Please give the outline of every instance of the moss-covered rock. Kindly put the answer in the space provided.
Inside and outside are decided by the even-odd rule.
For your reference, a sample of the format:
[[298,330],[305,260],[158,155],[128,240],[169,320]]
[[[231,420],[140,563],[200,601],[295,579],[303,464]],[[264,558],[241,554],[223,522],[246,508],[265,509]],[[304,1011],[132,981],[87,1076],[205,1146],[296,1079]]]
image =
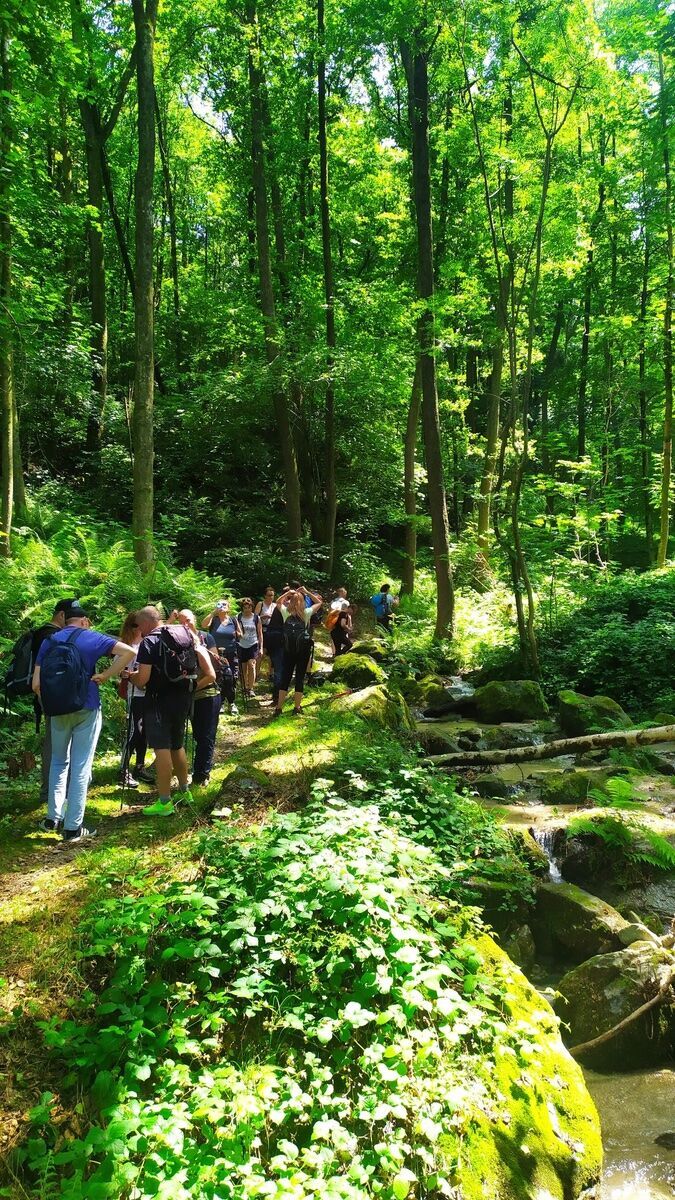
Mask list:
[[480,719],[489,723],[495,724],[505,721],[521,721],[536,720],[547,716],[549,710],[539,683],[529,680],[518,680],[514,681],[493,681],[477,689],[471,700]]
[[364,654],[358,654],[352,651],[338,657],[335,661],[333,668],[333,678],[335,682],[354,689],[359,689],[386,682],[387,677],[382,667],[371,658]]
[[601,900],[570,883],[544,883],[538,887],[536,905],[532,927],[539,952],[558,951],[572,961],[579,963],[593,955],[602,954],[620,948],[619,932],[628,923],[617,911]]
[[528,924],[521,924],[501,937],[501,944],[511,960],[524,971],[528,971],[533,966],[536,956],[536,948],[532,932]]
[[373,685],[344,696],[337,697],[330,706],[335,710],[353,714],[367,721],[398,732],[414,731],[415,726],[405,701],[401,695],[393,689],[378,685]]
[[[491,939],[483,938],[478,943],[484,969],[496,983],[506,1026],[504,1052],[496,1054],[496,1069],[486,1061],[486,1071],[476,1080],[486,1093],[469,1117],[462,1153],[454,1175],[461,1200],[579,1200],[598,1183],[603,1160],[598,1115],[585,1085],[580,1067],[569,1057],[561,1041],[558,1022],[549,1006]],[[519,1030],[518,1040],[513,1041],[513,1021]]]
[[618,728],[630,728],[632,724],[631,718],[616,701],[606,696],[585,696],[571,690],[562,690],[558,696],[559,720],[562,731],[568,736],[582,736],[589,733]]
[[366,638],[355,641],[350,652],[356,654],[364,654],[379,662],[384,661],[390,653],[390,644],[382,639],[374,638]]
[[[570,1031],[566,1036],[570,1044],[577,1045],[599,1036],[627,1017],[658,992],[664,973],[675,968],[675,958],[670,950],[639,940],[624,950],[591,958],[564,976],[558,986],[560,998],[555,1005]],[[669,1004],[662,1004],[631,1023],[605,1044],[584,1054],[584,1063],[600,1070],[627,1070],[670,1062],[675,1052],[675,1008]]]
[[619,774],[617,770],[591,768],[589,769],[577,769],[542,773],[539,779],[540,796],[543,803],[554,805],[576,804],[581,805],[586,803],[590,794],[595,789],[607,795],[606,786],[607,780]]
[[650,718],[652,725],[656,727],[660,726],[675,725],[675,716],[672,712],[658,711]]
[[534,874],[544,878],[548,878],[550,870],[549,860],[544,850],[538,843],[529,829],[514,829],[511,833],[517,852],[520,857]]
[[224,780],[221,789],[222,794],[232,796],[236,794],[249,797],[249,798],[269,790],[272,785],[270,779],[263,771],[252,765],[235,764]]
[[527,922],[530,914],[530,905],[522,893],[519,886],[506,879],[493,879],[477,875],[470,878],[465,885],[471,903],[480,908],[484,919],[492,928],[501,934]]

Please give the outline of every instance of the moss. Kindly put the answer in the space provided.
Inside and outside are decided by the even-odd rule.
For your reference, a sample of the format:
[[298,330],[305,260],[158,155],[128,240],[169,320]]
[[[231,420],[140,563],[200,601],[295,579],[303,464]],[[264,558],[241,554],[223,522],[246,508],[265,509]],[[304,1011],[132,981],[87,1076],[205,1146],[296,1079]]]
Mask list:
[[389,643],[377,638],[370,638],[366,639],[357,640],[353,645],[351,653],[363,655],[366,655],[378,662],[383,662],[390,655],[390,648]]
[[548,716],[549,709],[539,683],[529,680],[517,681],[493,681],[477,689],[473,699],[479,718],[489,723],[498,723],[504,721],[522,721],[535,720]]
[[572,1200],[599,1181],[602,1153],[599,1120],[579,1067],[566,1052],[561,1041],[558,1022],[549,1006],[491,939],[485,936],[475,940],[485,970],[500,990],[505,1023],[494,1058],[484,1060],[480,1078],[485,1090],[485,1100],[472,1111],[454,1181],[463,1200],[541,1200],[545,1196],[560,1200]]
[[558,696],[559,719],[562,731],[569,736],[580,736],[597,731],[631,727],[633,721],[618,703],[609,697],[600,695],[588,697],[570,690],[562,690]]
[[617,776],[617,770],[590,770],[577,769],[558,773],[552,772],[540,775],[539,784],[541,801],[548,805],[585,804],[591,790],[596,789],[607,795],[607,780]]
[[619,932],[628,923],[614,908],[571,883],[552,884],[544,883],[539,886],[533,928],[538,948],[546,952],[553,948],[566,954],[572,961],[580,962],[592,955],[601,954],[620,947]]
[[336,683],[342,684],[355,689],[365,688],[375,684],[381,684],[386,682],[387,677],[382,667],[371,658],[363,654],[358,654],[353,652],[337,657],[333,669],[333,677]]
[[392,689],[377,685],[360,690],[347,696],[339,697],[333,701],[331,707],[334,712],[353,714],[368,722],[380,727],[390,729],[395,732],[414,731],[415,726],[404,699],[399,693]]

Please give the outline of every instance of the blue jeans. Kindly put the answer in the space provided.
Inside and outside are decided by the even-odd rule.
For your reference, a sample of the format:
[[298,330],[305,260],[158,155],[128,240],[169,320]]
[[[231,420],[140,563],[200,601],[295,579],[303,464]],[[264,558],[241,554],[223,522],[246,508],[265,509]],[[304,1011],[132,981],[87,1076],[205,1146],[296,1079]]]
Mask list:
[[48,818],[56,822],[65,816],[64,827],[69,830],[78,830],[83,822],[87,794],[93,761],[102,723],[102,715],[100,709],[85,709],[51,718],[51,732],[52,750],[49,781]]
[[192,723],[194,743],[193,781],[197,783],[202,782],[210,775],[213,763],[219,715],[223,698],[219,695],[194,700],[192,715]]

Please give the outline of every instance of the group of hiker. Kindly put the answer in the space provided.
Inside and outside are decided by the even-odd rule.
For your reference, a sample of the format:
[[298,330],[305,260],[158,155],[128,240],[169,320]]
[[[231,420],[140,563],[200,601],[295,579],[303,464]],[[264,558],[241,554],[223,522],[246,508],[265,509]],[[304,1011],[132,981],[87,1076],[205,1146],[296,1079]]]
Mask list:
[[[74,597],[57,602],[49,622],[23,635],[16,644],[5,685],[8,696],[33,692],[37,724],[43,719],[41,798],[48,812],[40,824],[42,831],[60,833],[66,842],[95,836],[97,831],[85,825],[85,803],[102,723],[99,684],[115,678],[128,710],[121,766],[122,788],[137,789],[140,782],[154,783],[158,798],[142,810],[148,815],[171,816],[177,802],[193,800],[189,787],[207,784],[213,765],[218,724],[223,705],[232,716],[237,716],[237,684],[244,704],[251,698],[262,659],[269,659],[271,718],[280,718],[292,687],[292,716],[300,716],[305,683],[313,659],[315,626],[322,621],[323,597],[294,580],[278,594],[269,586],[258,603],[245,596],[234,613],[228,599],[220,599],[199,624],[191,609],[173,610],[166,619],[153,604],[127,615],[118,638],[92,630],[89,611]],[[351,650],[354,609],[343,586],[335,591],[324,620],[336,657]],[[388,631],[396,601],[385,584],[370,600],[377,623]],[[185,747],[187,723],[192,727],[194,750],[191,772]],[[154,751],[154,770],[146,767],[147,750]],[[104,670],[96,670],[101,658],[112,660]],[[177,778],[177,790],[171,795],[172,777]]]

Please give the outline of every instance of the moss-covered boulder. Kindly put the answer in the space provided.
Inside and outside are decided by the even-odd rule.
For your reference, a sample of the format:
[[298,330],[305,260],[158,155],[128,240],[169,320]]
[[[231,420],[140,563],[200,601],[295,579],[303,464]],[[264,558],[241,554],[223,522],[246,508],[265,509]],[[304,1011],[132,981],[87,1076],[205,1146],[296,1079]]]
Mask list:
[[515,829],[510,833],[516,849],[519,856],[534,874],[542,878],[548,878],[550,870],[549,860],[543,848],[539,844],[529,829]]
[[350,653],[359,654],[364,654],[379,662],[384,661],[388,656],[390,652],[390,648],[389,643],[381,639],[373,637],[361,639],[354,642]]
[[513,962],[523,970],[527,972],[534,964],[536,956],[536,948],[534,938],[530,927],[526,924],[521,924],[502,936],[500,940],[503,948]]
[[[593,957],[564,976],[558,986],[560,997],[555,1005],[563,1021],[569,1025],[568,1042],[575,1045],[594,1039],[630,1015],[658,992],[664,975],[675,969],[675,957],[672,952],[645,941],[639,941],[623,950]],[[606,1043],[584,1054],[584,1064],[600,1070],[627,1070],[670,1063],[675,1052],[675,1008],[666,1002],[647,1012]]]
[[664,711],[658,711],[650,718],[652,725],[656,727],[660,726],[675,725],[675,713]]
[[627,924],[626,920],[614,909],[603,901],[570,883],[553,883],[545,882],[539,885],[532,927],[538,950],[545,953],[556,952],[561,953],[573,962],[580,963],[594,955],[603,954],[621,947],[619,933]]
[[469,901],[481,909],[483,918],[492,928],[501,933],[511,930],[527,921],[530,914],[530,905],[523,895],[518,882],[511,882],[507,879],[497,879],[474,875],[464,885]]
[[330,704],[334,710],[354,714],[367,721],[388,729],[399,732],[414,731],[415,726],[405,701],[401,694],[392,689],[379,685],[374,685],[337,698]]
[[539,683],[529,680],[518,680],[514,681],[493,681],[477,689],[471,700],[480,720],[494,724],[502,722],[538,720],[547,716],[549,710]]
[[[485,1093],[468,1116],[462,1154],[454,1171],[457,1194],[464,1200],[579,1200],[583,1196],[591,1197],[600,1177],[602,1154],[599,1120],[579,1066],[569,1057],[562,1044],[558,1022],[550,1008],[504,953],[487,937],[478,942],[484,968],[497,987],[506,1030],[504,1052],[496,1054],[496,1068],[486,1060],[486,1071],[476,1077],[476,1086]],[[518,1026],[518,1041],[513,1042],[512,1021]]]
[[538,781],[542,803],[552,805],[564,805],[569,804],[582,805],[587,803],[592,792],[597,791],[607,795],[606,785],[609,778],[616,777],[620,771],[601,768],[587,768],[542,773]]
[[571,737],[582,736],[589,733],[620,728],[630,728],[633,723],[628,715],[616,701],[606,696],[586,696],[571,690],[562,690],[558,696],[559,720],[562,732]]
[[386,682],[387,677],[382,667],[371,658],[364,654],[358,654],[352,651],[336,658],[333,668],[333,678],[335,682],[354,689],[359,689]]

